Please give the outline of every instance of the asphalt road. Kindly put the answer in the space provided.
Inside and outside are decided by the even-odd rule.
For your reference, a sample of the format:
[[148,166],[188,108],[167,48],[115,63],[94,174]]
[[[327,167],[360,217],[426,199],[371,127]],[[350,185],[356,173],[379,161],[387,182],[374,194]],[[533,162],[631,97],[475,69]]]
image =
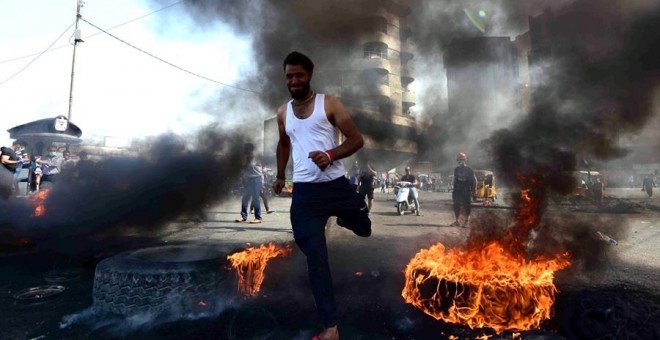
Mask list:
[[[642,286],[651,289],[660,289],[660,281],[656,275],[660,274],[660,195],[650,198],[638,189],[608,189],[606,196],[624,199],[625,207],[621,209],[598,209],[587,203],[576,207],[565,204],[551,206],[544,212],[544,218],[583,219],[591,222],[593,229],[589,236],[598,239],[597,230],[616,239],[618,245],[607,248],[608,262],[599,272],[588,279],[594,284],[609,284],[622,283]],[[393,194],[376,192],[371,216],[373,227],[372,237],[365,239],[356,237],[348,230],[337,226],[331,217],[328,226],[328,239],[331,256],[334,243],[349,242],[360,249],[381,249],[381,242],[395,242],[389,255],[408,260],[420,249],[439,242],[457,244],[464,242],[471,229],[449,226],[454,220],[450,194],[441,192],[424,192],[420,194],[422,216],[409,215],[399,216],[396,212]],[[292,242],[289,211],[290,197],[274,197],[269,201],[273,214],[263,214],[263,223],[257,225],[233,222],[239,216],[240,201],[225,202],[207,210],[204,222],[190,226],[194,222],[175,223],[170,226],[162,241],[214,241],[257,244],[269,242]],[[471,228],[480,228],[477,219],[487,213],[505,217],[513,216],[507,192],[501,190],[497,203],[489,208],[473,204],[473,222]]]
[[[232,339],[236,338],[309,339],[316,328],[313,305],[307,287],[304,258],[294,247],[294,253],[289,260],[275,261],[264,282],[263,295],[251,302],[244,303],[249,309],[237,307],[206,321],[181,321],[151,328],[147,326],[118,334],[108,330],[114,326],[94,318],[62,325],[62,321],[73,315],[83,320],[90,306],[95,261],[73,261],[64,257],[51,256],[46,258],[37,253],[0,255],[0,309],[3,315],[0,319],[0,339],[22,339],[171,338],[203,338]],[[493,333],[446,326],[403,303],[400,294],[404,278],[402,272],[410,259],[421,249],[440,242],[449,247],[462,245],[471,233],[479,232],[488,221],[511,221],[513,216],[502,189],[496,207],[473,207],[473,222],[470,228],[452,227],[453,215],[449,193],[421,192],[422,216],[397,215],[392,193],[377,193],[372,213],[373,233],[370,238],[361,238],[336,225],[333,218],[328,222],[327,239],[344,339],[408,339],[445,338],[452,334],[466,338]],[[639,189],[610,189],[606,194],[617,204],[599,210],[588,204],[579,206],[552,205],[545,212],[543,219],[577,250],[574,268],[557,273],[556,282],[559,292],[557,317],[540,333],[523,333],[523,339],[541,335],[549,339],[573,338],[566,321],[575,298],[590,292],[613,294],[639,306],[638,295],[629,296],[627,292],[638,292],[655,316],[659,315],[660,261],[660,197],[647,198]],[[235,223],[240,207],[239,197],[208,208],[202,221],[181,219],[174,221],[154,236],[140,242],[127,242],[105,252],[102,256],[110,256],[113,252],[138,246],[159,245],[185,242],[230,245],[236,249],[268,242],[288,243],[293,240],[289,219],[290,197],[273,197],[270,202],[273,214],[264,214],[262,224]],[[69,289],[58,298],[38,304],[20,304],[11,296],[19,290],[45,284],[47,274],[59,270],[73,270],[80,274],[63,284]],[[269,322],[278,324],[277,330],[241,336],[236,330],[238,315],[247,315],[268,327]],[[612,245],[598,236],[598,231],[616,240],[618,245]],[[260,328],[248,322],[247,329]],[[123,235],[132,241],[130,230]]]

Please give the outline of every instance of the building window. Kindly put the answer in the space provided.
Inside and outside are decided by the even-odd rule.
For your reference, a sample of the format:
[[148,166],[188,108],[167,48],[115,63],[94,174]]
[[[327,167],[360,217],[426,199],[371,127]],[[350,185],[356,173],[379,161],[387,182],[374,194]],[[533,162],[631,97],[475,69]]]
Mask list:
[[388,59],[388,47],[386,44],[380,43],[368,43],[364,45],[364,57],[367,58],[372,58],[377,57],[385,59]]

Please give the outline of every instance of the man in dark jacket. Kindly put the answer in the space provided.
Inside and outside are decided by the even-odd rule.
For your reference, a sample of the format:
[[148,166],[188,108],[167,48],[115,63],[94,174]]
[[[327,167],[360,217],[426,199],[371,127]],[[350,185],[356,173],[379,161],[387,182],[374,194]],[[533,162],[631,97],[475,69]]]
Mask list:
[[646,175],[644,178],[643,182],[642,191],[646,191],[647,195],[651,198],[653,194],[653,189],[656,185],[654,180],[650,175]]
[[17,140],[12,143],[13,146],[0,148],[0,164],[2,165],[0,168],[0,197],[7,199],[13,194],[14,188],[14,174],[17,170],[18,165],[22,162],[18,158],[17,152],[23,149],[26,144]]
[[462,226],[464,227],[468,227],[471,210],[471,198],[476,195],[476,178],[472,169],[466,165],[467,158],[465,153],[462,152],[457,154],[457,161],[459,166],[454,169],[453,190],[452,195],[455,217],[455,221],[451,226],[460,226],[459,218],[461,207],[463,207],[465,215],[465,220]]

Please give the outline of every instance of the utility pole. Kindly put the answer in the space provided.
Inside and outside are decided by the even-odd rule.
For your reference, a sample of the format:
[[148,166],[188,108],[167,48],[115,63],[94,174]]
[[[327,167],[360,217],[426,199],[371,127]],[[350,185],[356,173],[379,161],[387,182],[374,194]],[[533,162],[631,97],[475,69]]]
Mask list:
[[79,25],[79,21],[81,17],[80,11],[84,4],[84,0],[77,0],[77,8],[75,25],[74,36],[74,43],[72,63],[71,71],[70,90],[68,110],[68,114],[67,119],[71,122],[72,112],[73,93],[74,79],[75,62],[76,52],[76,48],[79,42],[83,42],[81,37],[81,33],[78,27]]

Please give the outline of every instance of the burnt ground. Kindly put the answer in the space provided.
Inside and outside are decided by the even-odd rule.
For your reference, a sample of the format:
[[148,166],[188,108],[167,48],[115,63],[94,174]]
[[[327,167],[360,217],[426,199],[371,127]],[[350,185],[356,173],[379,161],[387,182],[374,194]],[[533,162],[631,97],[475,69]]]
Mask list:
[[[230,244],[238,249],[246,242],[257,244],[270,241],[289,242],[292,238],[288,221],[289,198],[275,198],[271,202],[277,213],[264,216],[264,223],[257,226],[234,223],[238,203],[224,203],[209,209],[204,222],[176,221],[156,237],[146,238],[128,234],[103,245],[97,253],[80,256],[65,256],[36,246],[23,252],[16,251],[0,255],[0,304],[3,316],[0,320],[0,338],[5,339],[270,339],[310,339],[318,329],[313,305],[306,278],[304,257],[297,251],[289,258],[276,258],[269,264],[261,294],[255,298],[244,300],[235,296],[227,297],[227,305],[211,317],[194,320],[180,319],[163,323],[153,321],[137,325],[133,320],[102,315],[89,315],[95,263],[122,250],[179,242],[203,242],[207,244]],[[546,216],[562,221],[575,215],[594,222],[595,228],[617,240],[618,246],[613,246],[594,238],[606,245],[595,260],[584,262],[557,274],[556,283],[559,291],[555,305],[555,317],[545,322],[539,330],[521,333],[522,339],[660,339],[660,237],[660,215],[652,207],[660,206],[655,198],[648,202],[635,191],[618,190],[608,194],[636,204],[630,211],[603,212],[588,207],[552,206]],[[487,329],[476,330],[437,321],[404,302],[400,295],[404,280],[402,272],[409,259],[420,249],[439,242],[449,246],[461,244],[469,233],[468,229],[449,227],[452,217],[447,193],[422,193],[422,216],[396,216],[391,195],[378,194],[373,214],[374,236],[363,240],[333,224],[327,233],[340,318],[340,332],[343,339],[441,339],[456,336],[461,339],[473,339],[485,334],[495,337],[512,338],[511,332],[498,335]],[[22,289],[48,284],[58,277],[67,290],[56,298],[36,303],[19,302],[11,296]],[[475,216],[494,214],[505,220],[510,212],[502,201],[499,208],[474,208]],[[78,322],[70,322],[70,316],[78,317]]]

